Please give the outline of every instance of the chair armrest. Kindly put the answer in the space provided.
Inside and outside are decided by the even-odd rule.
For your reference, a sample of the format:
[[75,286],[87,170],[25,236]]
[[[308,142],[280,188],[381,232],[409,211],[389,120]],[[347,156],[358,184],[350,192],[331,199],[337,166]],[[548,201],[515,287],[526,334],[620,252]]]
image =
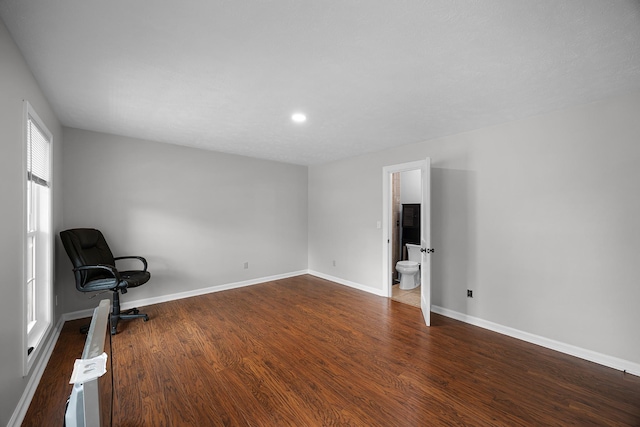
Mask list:
[[136,259],[142,262],[143,264],[143,271],[147,271],[147,262],[145,258],[140,256],[123,256],[119,257],[115,257],[114,260],[131,259]]
[[[120,274],[117,269],[113,266],[101,264],[96,265],[91,265],[81,266],[73,269],[76,276],[76,288],[82,292],[95,292],[105,290],[110,290],[121,289],[122,293],[126,292],[126,285],[122,288],[122,279]],[[99,280],[90,280],[88,283],[86,278],[82,278],[81,272],[87,272],[93,270],[103,270],[109,274],[105,276],[112,276],[114,279],[106,278],[107,282]]]
[[119,273],[117,269],[113,266],[101,264],[97,264],[99,265],[91,265],[81,266],[73,269],[73,271],[87,271],[89,270],[100,269],[108,271],[118,282],[122,281]]

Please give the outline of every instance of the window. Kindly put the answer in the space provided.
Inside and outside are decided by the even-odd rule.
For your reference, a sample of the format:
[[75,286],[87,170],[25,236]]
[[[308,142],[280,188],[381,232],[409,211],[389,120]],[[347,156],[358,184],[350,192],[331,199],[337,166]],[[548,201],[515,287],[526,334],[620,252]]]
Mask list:
[[26,342],[24,375],[28,373],[40,349],[42,340],[53,323],[51,309],[53,255],[52,216],[51,156],[52,136],[29,103],[25,101],[25,135],[26,167],[25,216],[24,290],[24,321]]

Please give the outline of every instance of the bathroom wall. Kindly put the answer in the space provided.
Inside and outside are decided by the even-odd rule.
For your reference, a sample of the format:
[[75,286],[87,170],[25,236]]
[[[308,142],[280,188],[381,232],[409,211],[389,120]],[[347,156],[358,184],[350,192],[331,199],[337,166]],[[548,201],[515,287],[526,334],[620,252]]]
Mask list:
[[421,189],[421,170],[409,171],[401,172],[401,195],[400,199],[402,204],[410,204],[421,203],[422,196]]
[[[65,128],[64,173],[64,228],[94,227],[102,230],[115,255],[137,254],[147,257],[152,278],[148,284],[127,293],[122,301],[155,298],[277,275],[307,270],[307,167],[256,159],[75,129]],[[58,292],[66,313],[93,307],[96,301],[75,290],[69,261],[64,253],[58,259]]]
[[[432,258],[433,305],[551,340],[639,364],[640,346],[635,327],[640,324],[640,287],[636,286],[640,238],[640,198],[636,197],[640,178],[640,119],[640,92],[586,105],[453,136],[410,145],[309,168],[309,269],[378,294],[382,292],[383,236],[375,224],[382,219],[382,167],[432,157],[432,244],[436,251]],[[474,289],[474,299],[466,298],[466,289]]]
[[[1,19],[0,21],[0,117],[0,195],[2,202],[0,213],[0,268],[2,272],[0,284],[0,343],[0,425],[7,425],[33,374],[33,369],[27,377],[22,377],[25,348],[23,344],[23,323],[24,309],[23,304],[22,265],[24,236],[23,219],[24,159],[23,155],[24,139],[24,100],[28,101],[53,134],[53,160],[54,164],[53,187],[53,226],[58,226],[62,222],[61,209],[60,165],[62,144],[62,128]],[[61,311],[52,306],[54,325]]]
[[[404,171],[400,173],[401,179],[401,191],[400,200],[401,204],[421,204],[422,200],[422,183],[421,176],[422,178],[421,170]],[[404,248],[398,248],[401,254],[401,259],[408,259],[408,254]],[[400,217],[402,218],[403,207],[400,205]],[[411,243],[419,243],[419,239],[413,240],[412,238]],[[419,230],[414,230],[415,235],[419,236]],[[400,234],[404,235],[404,230],[400,227]],[[400,243],[399,246],[403,246]]]

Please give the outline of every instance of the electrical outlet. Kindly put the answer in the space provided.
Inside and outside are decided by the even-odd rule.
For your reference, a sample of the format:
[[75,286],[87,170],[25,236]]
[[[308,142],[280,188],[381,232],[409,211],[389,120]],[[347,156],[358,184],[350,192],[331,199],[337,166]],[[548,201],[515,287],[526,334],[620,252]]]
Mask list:
[[244,269],[248,269],[249,268],[249,264],[250,263],[246,262],[244,264]]
[[467,292],[467,297],[469,298],[473,298],[473,291],[468,289]]
[[336,265],[336,261],[334,259],[332,262],[333,267],[337,266]]

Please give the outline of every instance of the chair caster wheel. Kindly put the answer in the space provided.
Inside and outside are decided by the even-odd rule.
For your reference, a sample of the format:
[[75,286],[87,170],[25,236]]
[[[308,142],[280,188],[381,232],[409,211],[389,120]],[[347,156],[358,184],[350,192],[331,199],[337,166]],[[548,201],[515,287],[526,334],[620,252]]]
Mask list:
[[139,314],[139,310],[137,309],[133,309],[132,313],[135,314]]
[[145,315],[143,318],[143,321],[146,322],[149,320],[149,317]]

